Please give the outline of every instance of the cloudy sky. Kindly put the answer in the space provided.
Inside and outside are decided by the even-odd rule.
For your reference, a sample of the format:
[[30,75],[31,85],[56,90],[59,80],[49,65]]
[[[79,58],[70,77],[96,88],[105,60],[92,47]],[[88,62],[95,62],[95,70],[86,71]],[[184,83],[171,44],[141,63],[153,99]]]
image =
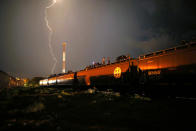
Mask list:
[[[82,69],[93,62],[100,62],[102,57],[110,57],[113,61],[118,55],[129,54],[134,57],[147,53],[179,45],[180,40],[188,40],[195,36],[196,36],[196,7],[195,9],[196,2],[193,0],[57,0],[58,2],[48,10],[48,19],[50,25],[54,31],[52,38],[52,46],[54,54],[58,61],[57,65],[55,69],[55,73],[60,73],[62,69],[62,42],[67,41],[67,70],[71,70],[76,71]],[[6,71],[12,75],[22,77],[47,76],[51,74],[51,70],[54,63],[48,45],[48,39],[49,31],[44,20],[45,14],[44,12],[46,7],[51,4],[51,0],[0,0],[0,26],[1,30],[0,35],[0,70]]]

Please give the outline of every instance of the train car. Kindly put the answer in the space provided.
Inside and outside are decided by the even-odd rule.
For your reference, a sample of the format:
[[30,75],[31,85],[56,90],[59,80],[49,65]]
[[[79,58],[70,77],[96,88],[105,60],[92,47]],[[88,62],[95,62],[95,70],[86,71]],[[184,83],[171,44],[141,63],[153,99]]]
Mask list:
[[138,64],[139,68],[148,74],[148,85],[146,85],[147,90],[152,93],[155,94],[168,94],[166,93],[172,94],[185,95],[185,94],[189,95],[195,92],[196,91],[195,86],[196,86],[195,82],[196,74],[196,42],[190,42],[190,43],[172,48],[152,53],[146,55],[140,56],[138,60]]
[[74,73],[69,73],[65,74],[56,76],[56,84],[59,85],[73,85],[74,79]]
[[44,80],[40,80],[39,84],[41,85],[39,86],[48,86],[48,79],[42,79]]
[[188,76],[194,76],[196,73],[196,42],[191,42],[191,43],[184,45],[168,49],[156,52],[142,56],[139,57],[138,61],[138,65],[140,69],[147,72],[149,76],[157,76],[162,77],[165,75],[167,75],[167,77],[172,77],[171,79],[179,78],[182,77],[184,82],[187,77],[190,81],[192,78],[188,78]]
[[48,80],[48,85],[53,86],[53,85],[57,85],[57,76],[51,76],[53,77],[49,77]]
[[71,72],[73,73],[68,73],[56,75],[49,76],[47,79],[40,80],[39,84],[41,85],[39,86],[47,86],[62,85],[73,85],[74,79],[74,77],[75,73]]
[[[137,60],[135,59],[131,59],[129,60],[119,61],[117,62],[105,65],[101,65],[98,67],[93,68],[89,69],[87,69],[77,72],[77,77],[79,81],[79,83],[84,85],[100,87],[105,86],[114,86],[117,84],[123,84],[123,80],[122,80],[125,75],[128,70],[129,72],[130,65],[133,66],[137,66]],[[125,82],[124,83],[125,85]]]
[[190,66],[191,65],[195,65],[196,63],[196,56],[195,58],[196,52],[196,43],[191,43],[189,44],[188,44],[172,48],[156,52],[155,52],[145,55],[139,57],[139,64],[138,66],[143,70],[149,70],[166,69],[173,69],[177,68],[181,66],[186,66],[186,65]]

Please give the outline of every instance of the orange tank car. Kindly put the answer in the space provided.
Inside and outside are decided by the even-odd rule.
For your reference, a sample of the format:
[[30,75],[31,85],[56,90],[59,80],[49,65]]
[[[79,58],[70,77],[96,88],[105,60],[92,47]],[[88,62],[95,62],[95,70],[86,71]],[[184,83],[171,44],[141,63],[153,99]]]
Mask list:
[[172,48],[160,51],[145,55],[141,56],[140,56],[138,61],[139,65],[138,65],[141,70],[147,70],[164,69],[173,69],[181,66],[190,65],[196,64],[196,56],[195,58],[196,52],[196,43],[191,43],[189,44],[188,44]]
[[[114,63],[107,65],[102,65],[98,67],[90,69],[87,69],[77,72],[77,77],[81,83],[82,84],[89,85],[87,86],[95,84],[93,80],[94,79],[99,77],[99,79],[101,79],[105,78],[106,81],[102,81],[102,83],[100,84],[108,84],[112,82],[108,80],[111,78],[116,79],[117,79],[121,78],[124,73],[129,69],[129,66],[130,64],[137,65],[137,61],[136,59],[132,59],[132,60],[129,61],[129,60],[121,62]],[[109,79],[106,78],[108,77]],[[107,83],[106,82],[107,80]]]

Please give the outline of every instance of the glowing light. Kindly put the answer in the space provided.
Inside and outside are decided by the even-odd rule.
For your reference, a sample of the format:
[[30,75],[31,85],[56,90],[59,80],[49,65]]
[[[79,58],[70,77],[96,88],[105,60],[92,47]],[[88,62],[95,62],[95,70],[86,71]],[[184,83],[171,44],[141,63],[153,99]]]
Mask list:
[[153,71],[148,71],[148,75],[160,75],[161,71],[162,70],[157,70]]
[[66,43],[64,41],[63,46],[63,64],[62,62],[63,67],[62,72],[65,73],[66,65]]
[[48,83],[48,79],[43,79],[45,80],[40,80],[39,84],[41,85],[39,86],[46,86]]
[[54,64],[52,68],[51,73],[54,74],[54,71],[56,67],[57,61],[57,59],[54,54],[51,43],[52,43],[52,41],[53,29],[50,27],[48,19],[47,9],[48,9],[55,5],[57,1],[58,0],[53,0],[53,1],[50,5],[45,8],[45,19],[46,25],[49,31],[49,35],[48,40],[49,43],[48,44],[50,51],[50,53],[54,61]]
[[56,82],[56,80],[49,80],[49,82],[48,80],[49,84],[55,84]]
[[114,70],[114,77],[116,78],[120,78],[121,76],[121,68],[120,67],[116,67]]

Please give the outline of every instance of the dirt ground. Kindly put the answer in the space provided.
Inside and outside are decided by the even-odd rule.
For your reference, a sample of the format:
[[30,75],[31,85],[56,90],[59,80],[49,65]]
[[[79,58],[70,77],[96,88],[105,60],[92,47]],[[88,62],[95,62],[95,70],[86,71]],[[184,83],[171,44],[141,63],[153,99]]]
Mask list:
[[196,131],[196,99],[170,98],[154,99],[137,95],[123,96],[119,92],[105,91],[98,91],[94,92],[94,90],[78,91],[73,91],[73,89],[61,88],[45,88],[25,88],[1,89],[0,94],[0,131],[11,130],[44,130],[55,130],[59,131],[76,130],[109,131],[107,130],[116,131],[141,131],[145,130],[156,131],[174,130]]

